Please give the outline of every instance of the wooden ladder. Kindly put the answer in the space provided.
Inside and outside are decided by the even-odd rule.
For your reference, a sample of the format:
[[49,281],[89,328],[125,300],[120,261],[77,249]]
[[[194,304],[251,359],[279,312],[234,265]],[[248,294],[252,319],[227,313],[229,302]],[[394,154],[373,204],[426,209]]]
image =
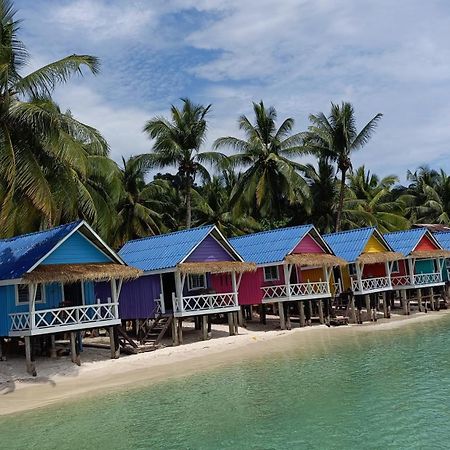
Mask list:
[[159,314],[154,320],[148,328],[145,334],[141,339],[141,344],[146,344],[151,343],[156,347],[161,341],[164,336],[172,323],[173,317],[172,315],[164,315]]

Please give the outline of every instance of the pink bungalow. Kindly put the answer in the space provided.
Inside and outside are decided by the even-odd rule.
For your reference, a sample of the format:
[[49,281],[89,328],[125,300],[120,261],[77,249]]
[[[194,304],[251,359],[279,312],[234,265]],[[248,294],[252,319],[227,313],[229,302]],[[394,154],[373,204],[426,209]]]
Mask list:
[[[285,306],[286,302],[297,301],[300,315],[300,324],[304,326],[304,301],[317,301],[320,320],[323,322],[322,300],[329,299],[332,295],[331,287],[333,267],[345,263],[336,257],[315,228],[311,225],[299,226],[279,229],[233,238],[229,241],[245,261],[256,263],[258,268],[256,272],[244,273],[239,288],[239,304],[244,305],[253,305],[273,303],[278,303],[281,327],[286,329],[285,314]],[[308,303],[309,311],[311,311],[311,303]]]

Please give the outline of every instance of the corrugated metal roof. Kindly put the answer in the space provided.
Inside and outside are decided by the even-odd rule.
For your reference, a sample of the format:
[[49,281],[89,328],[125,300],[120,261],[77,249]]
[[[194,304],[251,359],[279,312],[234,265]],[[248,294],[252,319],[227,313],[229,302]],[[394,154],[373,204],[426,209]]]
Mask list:
[[20,278],[66,236],[82,223],[78,221],[47,230],[18,236],[13,238],[0,240],[0,280],[16,279]]
[[265,264],[281,262],[308,232],[313,229],[313,225],[303,225],[301,226],[283,228],[236,237],[229,240],[231,244],[244,259],[245,261],[260,264]]
[[384,234],[384,237],[388,243],[394,251],[399,252],[407,256],[413,251],[420,241],[427,233],[427,228],[417,228],[408,230],[388,233]]
[[355,262],[364,250],[368,241],[376,229],[372,227],[358,229],[323,235],[323,239],[331,248],[335,255],[345,260],[350,263]]
[[185,258],[212,230],[214,225],[195,228],[130,241],[125,244],[119,252],[119,254],[127,264],[147,272],[173,268]]
[[450,232],[435,232],[437,233],[433,233],[433,235],[444,250],[450,250]]

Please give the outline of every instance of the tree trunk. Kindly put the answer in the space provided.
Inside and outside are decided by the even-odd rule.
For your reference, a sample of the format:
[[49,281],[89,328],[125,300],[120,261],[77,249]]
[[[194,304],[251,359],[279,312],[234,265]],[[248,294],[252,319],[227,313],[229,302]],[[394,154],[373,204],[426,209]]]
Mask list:
[[191,208],[191,179],[189,174],[186,181],[186,228],[189,229],[191,228],[191,217],[192,213]]
[[341,180],[340,187],[339,200],[336,218],[336,222],[335,231],[336,232],[340,231],[341,227],[341,220],[344,201],[345,186],[346,176],[346,170],[341,170]]

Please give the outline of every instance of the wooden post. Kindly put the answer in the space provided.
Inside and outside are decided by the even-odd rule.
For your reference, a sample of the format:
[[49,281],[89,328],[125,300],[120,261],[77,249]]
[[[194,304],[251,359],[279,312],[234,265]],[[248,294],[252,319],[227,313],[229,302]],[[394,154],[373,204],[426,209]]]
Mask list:
[[368,321],[372,321],[371,311],[370,304],[370,296],[371,295],[367,294],[364,296],[365,300],[366,307],[367,313],[367,319]]
[[245,323],[243,311],[242,310],[243,306],[242,305],[239,309],[238,314],[238,325],[242,327],[245,327]]
[[312,325],[312,321],[313,309],[312,301],[310,300],[308,301],[309,313],[309,318],[307,318],[307,323],[310,327]]
[[354,324],[358,323],[356,314],[355,301],[355,296],[352,294],[350,297],[350,304],[351,320]]
[[235,335],[238,335],[239,333],[238,314],[238,312],[234,312],[233,314],[234,320],[234,331]]
[[305,319],[304,304],[302,301],[298,301],[299,317],[299,323],[300,327],[305,327]]
[[50,336],[50,356],[51,358],[55,358],[57,357],[56,350],[56,343],[55,336],[56,335],[52,334]]
[[286,318],[286,326],[287,330],[291,330],[292,328],[291,324],[290,309],[290,302],[288,302],[287,301],[285,314]]
[[202,317],[201,315],[201,322],[202,340],[204,340],[204,341],[208,339],[208,319],[207,315],[203,315]]
[[181,317],[179,318],[178,319],[177,329],[178,341],[181,346],[183,343],[182,323],[182,321],[183,319]]
[[33,353],[32,348],[31,336],[25,336],[25,350],[26,360],[27,372],[34,377],[37,375],[36,369],[35,366]]
[[7,360],[4,358],[3,349],[3,338],[0,338],[0,361],[2,361]]
[[172,338],[173,346],[177,346],[179,345],[177,327],[177,319],[174,317],[172,321],[171,328],[172,326]]
[[286,328],[286,324],[284,311],[284,307],[282,302],[279,302],[278,305],[280,321],[280,328],[283,330],[287,329]]
[[421,312],[422,310],[422,291],[419,287],[419,289],[417,289],[417,295],[418,307],[418,311]]
[[318,300],[318,304],[319,320],[320,324],[324,324],[323,304],[323,303],[322,299]]
[[384,290],[382,293],[383,311],[383,317],[386,318],[388,317],[387,310],[386,296],[386,292]]
[[439,310],[438,309],[435,299],[433,286],[432,288],[431,286],[430,291],[431,309],[435,311]]
[[[117,331],[114,326],[110,326],[109,329],[110,344],[111,354],[111,359],[118,359],[120,355],[120,348],[118,340]],[[76,352],[75,339],[75,333],[73,332],[72,331],[70,336],[71,342],[71,352],[73,348]]]
[[405,289],[402,289],[401,292],[402,303],[403,311],[404,315],[408,315],[408,307],[407,294]]
[[229,331],[229,335],[231,336],[235,335],[234,334],[233,317],[231,312],[229,312],[228,314],[227,312],[228,319]]

